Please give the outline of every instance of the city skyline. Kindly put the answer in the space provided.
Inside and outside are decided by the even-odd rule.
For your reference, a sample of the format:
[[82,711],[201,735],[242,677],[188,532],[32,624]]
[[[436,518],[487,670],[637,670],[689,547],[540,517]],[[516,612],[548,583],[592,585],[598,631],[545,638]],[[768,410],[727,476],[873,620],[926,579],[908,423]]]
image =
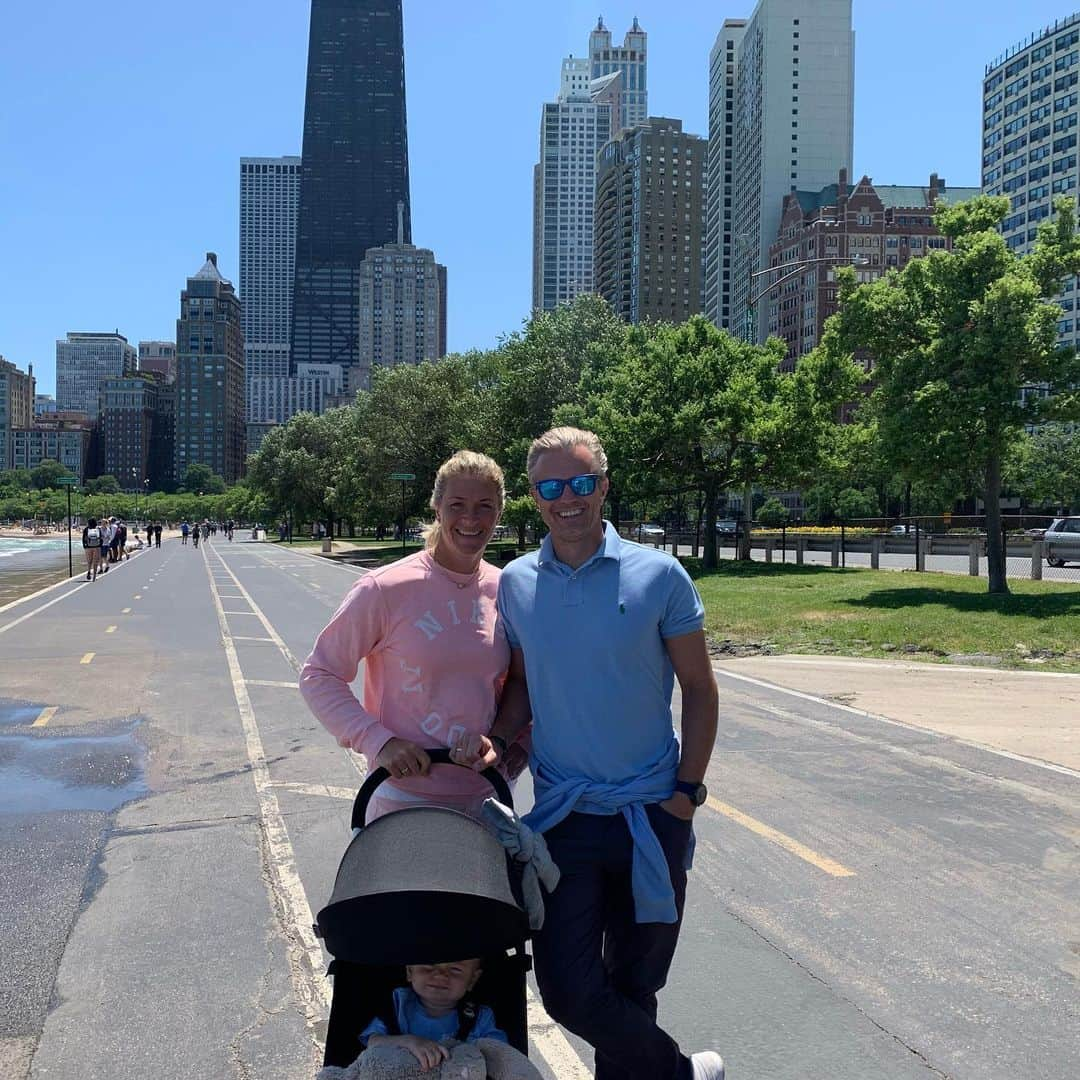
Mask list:
[[[50,35],[63,76],[44,88],[32,76],[33,43],[43,32],[44,11],[23,10],[1,48],[3,86],[21,102],[2,122],[13,165],[1,180],[4,251],[19,253],[0,269],[0,352],[24,370],[32,362],[41,393],[54,392],[53,342],[72,329],[118,329],[131,341],[167,338],[175,315],[175,289],[204,250],[217,250],[225,277],[239,278],[237,164],[243,157],[300,153],[308,4],[243,2],[230,7],[212,41],[199,38],[200,62],[182,64],[190,29],[139,7],[139,19],[123,17],[130,3],[120,3],[112,21],[94,23],[82,6],[62,2],[50,12]],[[670,7],[648,2],[600,12],[596,6],[522,4],[509,11],[494,3],[475,3],[464,18],[425,0],[405,0],[405,19],[414,243],[434,250],[455,278],[448,342],[451,351],[493,346],[499,336],[517,330],[530,309],[532,176],[539,106],[551,97],[553,64],[568,53],[578,56],[600,13],[618,41],[636,16],[649,36],[649,112],[681,119],[686,132],[707,133],[708,54],[725,18],[749,17],[753,3],[724,8],[691,2],[673,18]],[[1071,9],[1040,1],[1023,8],[958,0],[945,10],[918,0],[894,10],[855,0],[856,131],[853,175],[867,173],[878,183],[912,183],[937,170],[956,186],[979,183],[982,77],[987,63]],[[184,168],[170,177],[164,155],[187,120],[192,88],[210,77],[243,121],[193,143]],[[457,118],[480,108],[484,109],[486,138],[464,140]],[[122,265],[129,276],[122,291],[113,287],[111,265]],[[169,80],[149,77],[174,57]],[[124,168],[109,172],[102,164],[119,154]],[[126,69],[102,61],[115,52],[125,57]],[[922,31],[933,14],[934,37]]]

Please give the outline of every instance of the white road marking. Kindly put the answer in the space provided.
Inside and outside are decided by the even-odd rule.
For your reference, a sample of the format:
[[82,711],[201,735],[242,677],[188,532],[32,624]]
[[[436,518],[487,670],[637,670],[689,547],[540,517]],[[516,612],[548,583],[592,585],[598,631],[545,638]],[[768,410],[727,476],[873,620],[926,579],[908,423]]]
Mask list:
[[528,1024],[529,1038],[532,1045],[549,1066],[554,1076],[561,1080],[589,1080],[592,1074],[559,1027],[549,1016],[531,987],[527,987],[527,1001],[530,1018]]
[[[69,584],[76,577],[81,576],[75,574],[73,578],[63,579],[41,589],[12,601],[0,607],[0,613],[18,605],[25,603],[39,596],[65,585]],[[69,592],[51,602],[56,602],[68,595],[77,591],[89,582],[84,580],[72,588]],[[36,610],[41,610],[49,605],[47,604]]]
[[129,607],[122,609],[122,613],[126,614],[131,612],[133,610]]
[[274,891],[282,905],[282,928],[290,956],[290,974],[294,990],[304,1010],[309,1029],[314,1032],[325,1016],[331,1002],[324,974],[326,962],[322,949],[312,931],[313,916],[296,867],[291,841],[274,792],[257,722],[225,615],[204,549],[204,560],[216,611],[237,707],[244,732],[247,754],[258,799],[260,819],[265,846],[264,854],[277,887]]
[[[87,585],[92,583],[84,581],[66,593],[49,601],[14,620],[0,627],[0,635],[18,625],[40,612],[59,602]],[[13,603],[19,603],[22,601],[16,601]],[[9,607],[14,605],[6,605]]]
[[116,624],[111,626],[107,627],[105,631],[106,634],[110,634],[115,632],[117,628]]
[[323,797],[352,802],[358,793],[353,789],[314,784],[309,784],[289,782],[275,782],[274,786],[281,789],[290,791],[300,794]]
[[294,682],[272,680],[252,679],[246,679],[247,684],[268,687],[272,687],[285,688],[295,690],[299,689],[298,683]]
[[274,638],[268,637],[255,637],[234,635],[232,640],[236,641],[253,642],[272,643],[276,644]]
[[[932,738],[954,743],[1076,779],[1080,779],[1080,771],[1056,764],[1028,757],[960,737],[947,735],[919,725],[871,713],[806,693],[788,688],[746,675],[736,674],[722,668],[713,668],[717,675],[740,681],[887,725],[899,727]],[[835,732],[844,732],[835,725],[790,714],[784,714],[788,718],[793,718],[815,726],[824,727]],[[944,760],[883,744],[891,752],[904,753],[923,760],[940,762]],[[954,768],[973,775],[983,775],[950,763]],[[878,742],[849,733],[843,733],[863,741]],[[760,702],[754,702],[756,706],[770,710]],[[985,675],[985,669],[973,669],[982,671]]]
[[258,617],[254,611],[224,611],[224,614],[230,616],[253,616]]

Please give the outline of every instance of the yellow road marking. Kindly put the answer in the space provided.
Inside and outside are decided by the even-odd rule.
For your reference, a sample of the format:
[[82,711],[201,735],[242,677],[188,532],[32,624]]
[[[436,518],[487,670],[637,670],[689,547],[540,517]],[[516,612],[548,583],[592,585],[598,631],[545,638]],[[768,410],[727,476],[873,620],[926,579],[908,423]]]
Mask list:
[[129,607],[122,609],[122,613],[126,614],[131,612],[132,609]]
[[58,707],[47,707],[42,709],[40,713],[33,723],[31,727],[42,727],[48,724],[58,710]]
[[106,628],[105,633],[110,634],[115,632],[117,628],[117,625],[112,625]]
[[137,600],[142,598],[141,595],[142,594],[135,594],[134,599]]
[[96,653],[90,652],[81,657],[80,664],[86,665],[90,664]]
[[846,877],[855,876],[855,872],[835,861],[816,852],[783,833],[749,816],[730,805],[708,796],[705,803],[716,812],[732,820],[760,836],[774,843],[833,877]]

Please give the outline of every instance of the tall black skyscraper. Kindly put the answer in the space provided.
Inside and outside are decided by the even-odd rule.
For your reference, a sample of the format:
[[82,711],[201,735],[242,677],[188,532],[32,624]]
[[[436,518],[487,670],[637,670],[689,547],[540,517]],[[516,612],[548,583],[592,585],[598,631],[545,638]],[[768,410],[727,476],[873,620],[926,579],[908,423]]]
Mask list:
[[411,243],[411,236],[401,0],[312,0],[295,267],[291,364],[306,363],[339,363],[344,366],[346,390],[358,390],[360,366],[357,317],[360,269],[366,250],[394,242],[397,236],[397,204],[404,203],[404,240]]

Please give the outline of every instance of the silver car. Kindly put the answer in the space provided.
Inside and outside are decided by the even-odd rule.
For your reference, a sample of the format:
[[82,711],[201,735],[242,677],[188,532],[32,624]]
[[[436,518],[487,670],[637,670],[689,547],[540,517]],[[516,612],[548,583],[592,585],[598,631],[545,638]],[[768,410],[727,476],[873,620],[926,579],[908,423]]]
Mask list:
[[1048,564],[1053,567],[1062,567],[1068,562],[1080,562],[1080,516],[1056,518],[1043,535],[1044,552]]

